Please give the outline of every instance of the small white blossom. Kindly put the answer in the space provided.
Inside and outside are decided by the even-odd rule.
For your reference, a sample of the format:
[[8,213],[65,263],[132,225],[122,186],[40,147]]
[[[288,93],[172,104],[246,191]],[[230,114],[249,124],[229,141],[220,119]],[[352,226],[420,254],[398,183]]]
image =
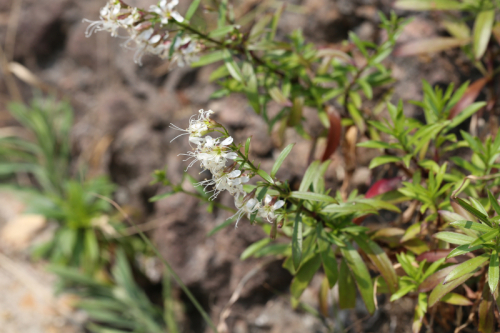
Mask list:
[[205,111],[202,109],[198,111],[200,115],[196,119],[194,115],[190,118],[189,125],[188,129],[183,129],[171,123],[170,128],[184,132],[173,139],[170,142],[174,141],[178,137],[189,134],[189,141],[198,145],[201,145],[205,143],[205,139],[201,137],[208,133],[211,126],[211,122],[210,115],[214,113],[212,110]]
[[99,31],[109,31],[113,37],[117,37],[117,32],[120,27],[128,29],[131,28],[135,21],[141,17],[136,8],[122,7],[121,1],[115,0],[110,0],[100,11],[100,20],[94,21],[85,19],[82,21],[90,23],[85,32],[86,37],[89,37],[93,33]]
[[206,169],[210,170],[212,173],[216,173],[223,169],[228,159],[234,160],[238,157],[237,153],[231,151],[229,147],[233,141],[233,137],[229,137],[225,139],[219,144],[219,139],[214,139],[210,136],[206,136],[205,141],[203,147],[198,149],[197,159],[201,161],[202,166]]
[[276,216],[275,211],[281,208],[286,203],[282,200],[279,200],[275,202],[275,203],[271,205],[273,199],[270,195],[266,194],[263,205],[261,204],[258,211],[258,216],[265,218],[270,222],[275,219]]
[[[189,37],[185,37],[176,39],[174,46],[174,51],[171,60],[172,63],[177,62],[178,67],[183,67],[186,65],[190,65],[191,63],[199,60],[199,54],[201,51],[200,45],[197,41],[193,40]],[[167,52],[160,57],[165,58],[168,56],[168,52]]]
[[246,202],[244,197],[236,196],[235,199],[235,205],[238,210],[234,215],[229,218],[237,217],[235,227],[237,227],[239,220],[246,214],[247,218],[250,218],[251,214],[255,212],[259,207],[260,205],[258,201],[254,198],[250,198]]
[[173,18],[175,20],[179,22],[183,22],[184,18],[176,11],[173,9],[178,5],[179,1],[177,0],[173,0],[169,2],[166,0],[162,0],[156,5],[150,6],[150,12],[153,12],[157,14],[161,17],[161,23],[165,25],[168,24],[169,19]]

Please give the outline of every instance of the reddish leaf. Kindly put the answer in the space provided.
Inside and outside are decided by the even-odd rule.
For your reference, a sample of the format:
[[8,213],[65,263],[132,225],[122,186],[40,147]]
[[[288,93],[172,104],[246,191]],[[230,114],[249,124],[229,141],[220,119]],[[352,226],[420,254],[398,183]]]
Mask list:
[[443,281],[446,276],[455,268],[459,265],[453,265],[448,267],[447,267],[438,271],[430,276],[424,281],[420,284],[418,288],[418,292],[427,292],[435,288],[439,283]]
[[378,195],[397,189],[401,183],[402,179],[402,177],[396,177],[394,178],[386,179],[382,179],[374,183],[368,190],[365,195],[365,198],[371,198]]
[[477,80],[469,86],[461,98],[457,103],[450,111],[448,119],[452,119],[463,111],[463,110],[474,102],[479,94],[486,83],[490,81],[490,77],[484,77],[484,78]]
[[323,156],[321,160],[323,162],[329,159],[331,155],[335,152],[339,145],[341,137],[342,130],[341,119],[339,115],[333,108],[329,108],[328,113],[328,117],[330,122],[330,126],[328,135],[327,140],[327,145],[324,152]]
[[393,55],[400,56],[411,56],[419,54],[433,53],[442,51],[465,45],[469,42],[469,39],[461,39],[450,37],[437,37],[435,38],[423,39],[407,43],[396,48]]

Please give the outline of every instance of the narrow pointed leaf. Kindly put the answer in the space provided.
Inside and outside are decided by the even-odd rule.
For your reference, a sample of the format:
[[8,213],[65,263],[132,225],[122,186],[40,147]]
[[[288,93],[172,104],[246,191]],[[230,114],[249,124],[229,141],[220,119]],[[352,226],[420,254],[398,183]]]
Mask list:
[[444,241],[452,244],[463,245],[472,243],[475,239],[469,236],[452,232],[437,232],[433,237]]
[[456,279],[473,272],[484,264],[489,260],[489,256],[485,255],[482,255],[471,259],[459,265],[447,275],[443,283],[446,284]]
[[474,247],[469,247],[469,244],[465,244],[465,245],[458,246],[458,247],[454,249],[448,254],[447,258],[452,258],[467,253],[483,248],[482,244]]
[[491,292],[494,293],[498,285],[500,272],[499,261],[498,253],[497,250],[493,250],[490,258],[488,274],[488,282]]
[[399,9],[412,10],[421,10],[425,11],[430,10],[458,10],[463,9],[464,5],[458,1],[450,0],[399,0],[393,6]]
[[469,306],[473,305],[473,302],[472,302],[466,297],[462,295],[455,293],[449,293],[442,297],[441,301],[449,304],[463,306]]
[[339,274],[338,275],[337,261],[334,253],[330,245],[320,253],[325,273],[328,280],[329,287],[332,288],[334,287],[337,281]]
[[370,239],[366,236],[362,235],[352,235],[352,238],[365,253],[377,268],[386,282],[388,288],[391,293],[395,293],[397,289],[398,285],[398,278],[391,262],[387,255],[381,247],[376,243]]
[[495,12],[493,9],[486,11],[481,11],[476,17],[473,30],[473,44],[474,54],[477,61],[483,56],[485,52],[491,36],[493,24],[495,17]]
[[346,242],[346,246],[340,249],[348,265],[368,311],[371,315],[375,310],[374,295],[373,284],[368,270],[363,260],[359,254],[349,242]]
[[488,76],[483,78],[479,79],[474,82],[467,88],[465,92],[457,103],[452,108],[449,113],[448,118],[450,120],[454,118],[462,112],[465,108],[469,106],[474,102],[485,85],[490,79]]
[[347,309],[354,308],[356,303],[356,287],[352,276],[347,265],[346,260],[342,259],[340,266],[339,278],[338,282],[339,284],[339,305],[341,309]]
[[446,267],[436,272],[423,281],[418,287],[418,292],[424,293],[430,291],[440,284],[444,279],[452,270],[458,266],[459,265],[452,265],[447,267]]
[[474,274],[466,274],[462,276],[449,283],[445,284],[439,283],[438,284],[431,293],[429,297],[429,307],[432,307],[434,305],[444,296],[469,279]]
[[316,254],[303,264],[298,271],[293,280],[290,287],[290,291],[293,297],[297,299],[299,298],[319,268],[321,264],[320,254]]
[[489,232],[484,234],[484,235],[479,236],[476,240],[469,245],[469,247],[474,247],[478,245],[484,244],[492,240],[497,237],[500,233],[500,229],[494,229]]
[[474,215],[474,216],[490,226],[491,226],[490,221],[489,223],[488,217],[462,199],[458,198],[454,198],[454,199],[459,205],[470,213]]
[[274,177],[281,166],[283,162],[288,155],[291,151],[295,143],[291,144],[290,144],[286,147],[285,147],[276,160],[271,171],[271,177]]
[[302,256],[302,247],[303,237],[302,232],[303,226],[302,222],[301,213],[297,214],[295,219],[292,237],[292,256],[294,268],[297,270],[299,268]]
[[319,167],[320,163],[319,161],[313,161],[306,171],[299,187],[299,192],[305,192],[309,190],[309,187],[312,183],[315,178],[317,172]]
[[382,179],[374,183],[368,190],[365,195],[365,198],[371,198],[378,195],[397,189],[401,183],[402,179],[401,177],[396,177],[394,178],[386,179]]
[[313,201],[317,201],[329,203],[337,203],[336,199],[330,196],[322,194],[317,193],[307,192],[294,191],[290,193],[290,197],[296,198],[299,199]]
[[499,216],[500,214],[500,204],[499,204],[497,199],[494,197],[490,190],[488,190],[488,195],[490,203],[491,203],[492,207]]
[[482,224],[475,222],[463,220],[459,220],[461,221],[456,221],[451,223],[452,226],[464,228],[485,233],[490,232],[494,229],[484,224]]
[[486,333],[495,332],[495,328],[494,304],[492,294],[490,293],[489,288],[485,285],[483,289],[482,300],[479,306],[478,312],[479,316],[478,331],[482,333]]

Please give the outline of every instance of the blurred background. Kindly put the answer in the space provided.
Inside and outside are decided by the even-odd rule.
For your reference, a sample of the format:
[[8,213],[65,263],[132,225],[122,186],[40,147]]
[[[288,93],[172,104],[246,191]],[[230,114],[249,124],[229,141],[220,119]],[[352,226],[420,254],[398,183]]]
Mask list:
[[[48,150],[42,159],[17,154],[17,160],[27,158],[31,164],[0,164],[0,333],[87,332],[88,313],[74,308],[79,296],[65,294],[54,296],[58,279],[47,271],[47,262],[65,264],[61,254],[51,254],[40,244],[59,236],[58,247],[71,237],[59,232],[57,220],[63,212],[70,217],[77,209],[63,204],[75,199],[90,179],[106,179],[101,183],[88,183],[91,190],[113,198],[133,220],[140,224],[216,323],[224,316],[229,332],[327,332],[322,319],[307,309],[317,309],[321,280],[318,276],[302,296],[303,306],[293,311],[287,291],[292,277],[281,265],[281,261],[264,258],[239,260],[243,250],[255,241],[268,237],[261,229],[242,220],[236,230],[230,226],[211,236],[206,234],[232,214],[216,207],[210,212],[196,199],[180,193],[156,202],[148,200],[162,191],[162,186],[152,183],[154,171],[168,166],[167,175],[174,182],[179,182],[186,165],[178,154],[188,151],[187,140],[169,141],[178,134],[169,127],[170,122],[185,128],[189,117],[202,108],[216,111],[215,119],[229,128],[238,143],[252,135],[252,155],[266,169],[270,169],[283,144],[298,142],[278,177],[298,182],[306,167],[310,145],[291,130],[285,134],[285,142],[280,142],[248,105],[244,96],[210,99],[217,86],[208,79],[215,66],[199,68],[170,68],[169,64],[154,56],[145,56],[141,67],[133,62],[134,52],[120,47],[124,40],[101,31],[86,39],[84,18],[97,21],[104,0],[0,0],[0,138],[13,136],[28,140],[37,139],[43,149],[57,143],[57,151]],[[319,45],[337,45],[347,38],[350,29],[364,40],[379,40],[378,11],[391,12],[391,0],[289,0],[278,29],[280,37],[302,27],[306,40]],[[470,69],[462,66],[454,51],[432,57],[390,59],[390,67],[400,83],[394,87],[395,98],[416,99],[421,95],[421,78],[435,84],[463,81],[463,77],[474,76]],[[330,307],[332,325],[339,331],[362,332],[408,332],[414,304],[407,298],[396,305],[383,302],[372,318],[362,306],[352,311],[340,311]],[[134,280],[154,304],[161,304],[166,289],[161,263],[144,249],[133,258],[142,271]],[[209,332],[201,317],[175,283],[169,288],[172,313],[181,332]],[[425,13],[416,17],[405,29],[400,42],[444,34],[431,14]],[[91,211],[96,213],[89,218],[93,226],[99,223],[105,234],[107,218],[122,226],[133,238],[136,232],[115,210],[92,201]],[[264,12],[282,4],[277,1],[239,0],[234,2],[238,15],[249,13],[252,20],[258,20]],[[351,186],[365,192],[371,182],[368,164],[373,155],[360,152]],[[329,184],[334,191],[341,185],[345,172],[345,163],[337,152],[327,173]],[[44,193],[66,193],[62,201],[53,200],[51,214],[40,214]],[[44,121],[44,130],[29,116],[46,109],[52,112]],[[129,5],[146,8],[156,2],[152,0],[128,0]],[[224,313],[229,298],[244,280],[236,302]],[[304,114],[310,127],[320,126],[306,110]],[[186,0],[179,3],[179,12],[184,13],[191,2]],[[220,196],[220,202],[232,207],[231,196]],[[7,162],[9,151],[0,150],[0,163]],[[406,112],[419,115],[410,105]],[[42,165],[44,169],[33,171],[33,165]],[[98,255],[90,253],[88,257],[99,261]],[[33,260],[33,248],[37,257],[50,259]],[[67,185],[58,190],[59,179]],[[322,152],[321,141],[316,152]],[[191,175],[201,178],[195,170]]]

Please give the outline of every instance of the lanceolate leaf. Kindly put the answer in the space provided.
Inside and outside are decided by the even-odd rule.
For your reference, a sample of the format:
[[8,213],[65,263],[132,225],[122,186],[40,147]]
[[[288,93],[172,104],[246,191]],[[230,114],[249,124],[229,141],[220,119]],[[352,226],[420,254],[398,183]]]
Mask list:
[[450,282],[467,274],[472,273],[478,268],[485,264],[489,259],[488,255],[485,254],[480,256],[473,258],[459,265],[447,275],[443,283],[446,284]]
[[495,323],[494,308],[494,304],[492,295],[489,290],[489,288],[485,285],[483,289],[482,298],[478,311],[479,315],[479,320],[478,331],[482,333],[488,333],[494,331]]
[[391,293],[396,292],[398,285],[398,278],[390,260],[387,255],[381,247],[376,243],[367,237],[363,235],[352,235],[353,240],[357,243],[359,247],[363,250],[377,268],[386,282],[388,288]]
[[454,305],[467,306],[471,306],[473,303],[466,297],[456,293],[449,293],[442,297],[441,301],[450,304]]
[[335,203],[338,201],[337,200],[330,196],[322,194],[309,192],[304,192],[294,191],[290,193],[290,197],[296,198],[304,200],[317,201],[329,203]]
[[346,246],[340,249],[350,269],[355,281],[358,288],[366,306],[368,311],[372,314],[375,310],[374,295],[373,284],[368,270],[363,260],[357,251],[353,247],[349,242],[346,242]]
[[495,12],[492,8],[491,10],[485,11],[480,12],[476,17],[474,25],[473,34],[473,45],[475,58],[478,60],[483,56],[485,52],[491,36],[493,23],[495,18]]
[[435,304],[444,296],[463,283],[470,278],[474,274],[466,274],[446,284],[439,283],[434,289],[431,293],[429,297],[429,307],[431,307]]
[[306,171],[299,187],[299,192],[304,192],[308,191],[309,187],[312,183],[315,178],[320,162],[318,161],[313,161]]
[[435,238],[445,241],[452,244],[463,245],[472,243],[475,239],[469,236],[461,234],[450,232],[439,232],[434,235]]
[[320,255],[316,254],[305,262],[301,266],[292,282],[290,289],[292,296],[297,299],[299,298],[320,266],[321,262]]
[[451,251],[447,257],[447,258],[451,258],[467,253],[483,248],[482,244],[474,247],[469,247],[468,243],[457,247]]
[[292,239],[292,256],[294,268],[297,270],[299,268],[302,256],[302,246],[303,236],[302,231],[303,227],[301,215],[302,214],[298,213],[295,218]]
[[459,227],[469,229],[485,233],[489,232],[493,230],[492,228],[484,224],[482,224],[475,222],[463,220],[459,220],[461,221],[456,221],[451,223],[452,226]]
[[494,229],[487,233],[478,237],[475,241],[470,244],[469,247],[474,247],[478,245],[484,244],[497,237],[500,233],[500,229],[496,228],[498,229]]
[[334,253],[330,245],[328,245],[325,250],[320,253],[323,265],[323,268],[327,277],[329,286],[332,289],[336,283],[338,278],[338,274],[337,261]]
[[500,270],[499,263],[499,258],[497,250],[493,250],[491,254],[490,262],[489,263],[488,278],[488,282],[491,292],[494,293],[498,285],[499,279]]
[[441,284],[445,277],[454,269],[459,265],[453,265],[442,269],[433,274],[423,281],[418,287],[418,292],[422,292],[421,293],[430,291],[440,284]]
[[485,77],[478,80],[471,84],[467,89],[461,98],[449,112],[448,119],[453,119],[459,114],[467,107],[473,103],[476,99],[484,86],[490,79],[489,77]]
[[335,110],[331,109],[332,110],[328,110],[328,117],[330,125],[328,132],[327,141],[327,145],[323,154],[321,161],[323,162],[329,159],[331,155],[335,152],[340,142],[342,132],[342,128],[340,116],[338,114]]
[[497,214],[500,215],[500,204],[499,204],[497,199],[493,195],[489,189],[488,192],[488,197],[493,209],[494,209]]
[[455,201],[463,208],[480,220],[490,226],[491,226],[490,221],[489,223],[488,217],[473,207],[462,199],[458,198],[454,198]]
[[291,144],[290,144],[286,147],[285,147],[276,160],[271,171],[271,172],[270,176],[273,177],[275,176],[282,164],[285,159],[291,151],[295,143]]
[[452,0],[398,0],[394,5],[396,8],[410,10],[460,10],[465,6],[461,2]]
[[342,259],[340,264],[339,281],[339,304],[341,309],[345,309],[354,308],[356,303],[356,289],[354,281],[347,264],[345,259]]

